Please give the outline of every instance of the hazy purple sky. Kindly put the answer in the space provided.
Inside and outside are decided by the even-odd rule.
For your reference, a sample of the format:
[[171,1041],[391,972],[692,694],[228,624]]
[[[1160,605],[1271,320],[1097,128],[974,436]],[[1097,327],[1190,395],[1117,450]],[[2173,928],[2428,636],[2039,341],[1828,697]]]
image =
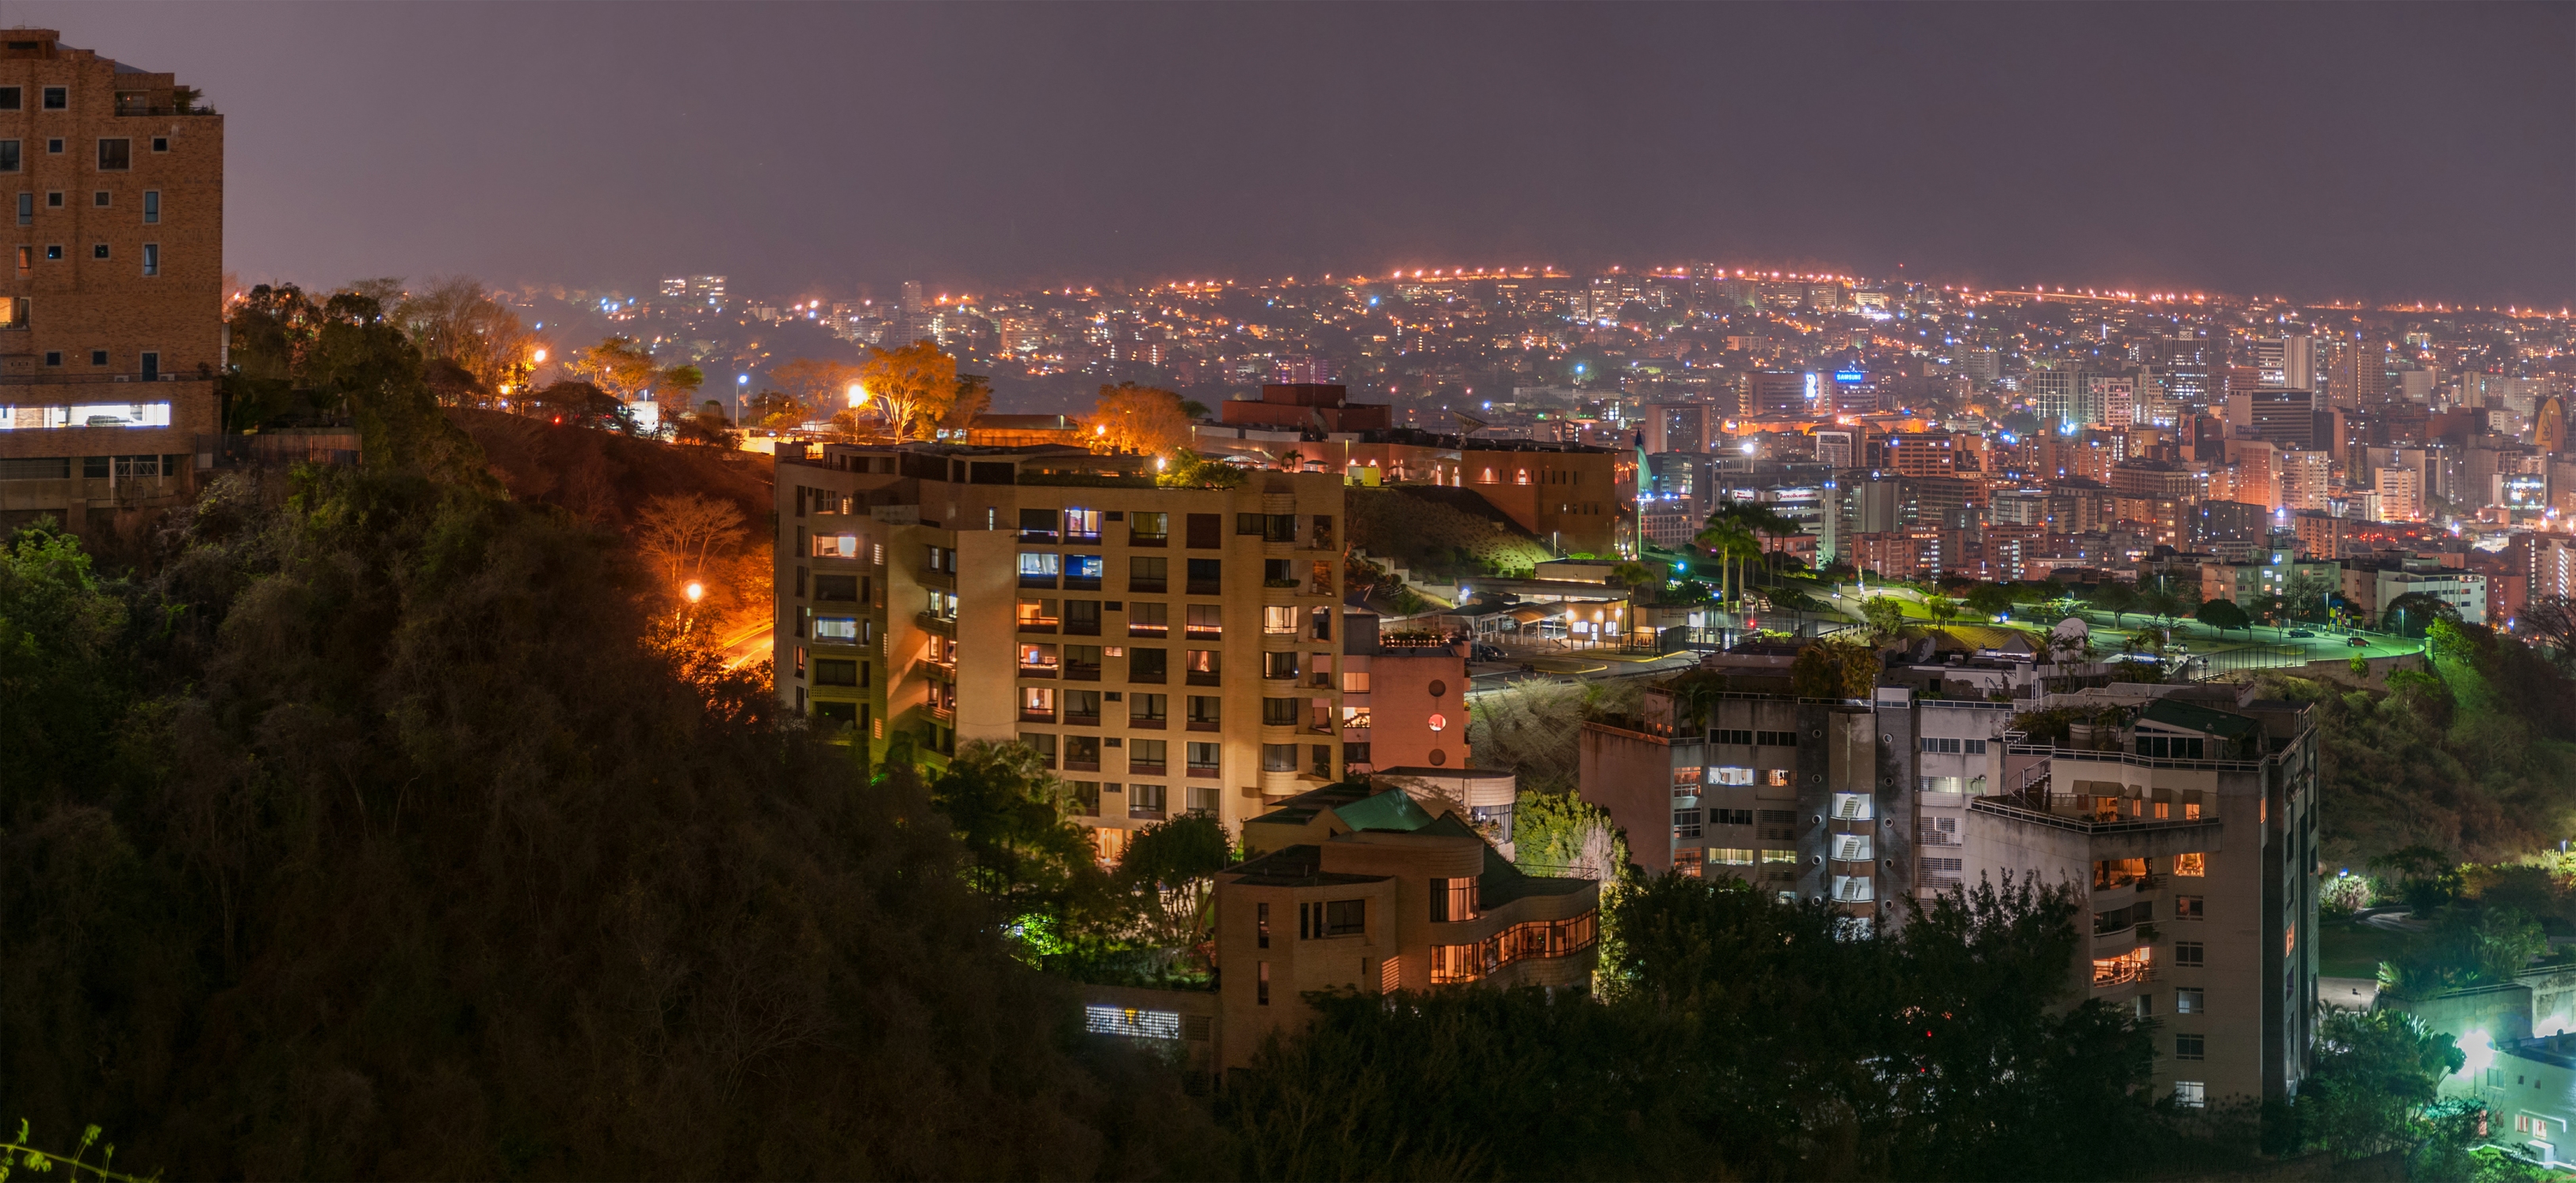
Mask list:
[[61,28],[67,42],[179,77],[229,116],[229,263],[247,280],[467,273],[498,283],[640,284],[666,272],[726,271],[738,290],[784,294],[922,278],[949,288],[1043,280],[1238,276],[1507,262],[1801,261],[1946,279],[2558,304],[2576,294],[2576,5],[1537,6],[1391,5],[114,4],[9,0],[0,21]]

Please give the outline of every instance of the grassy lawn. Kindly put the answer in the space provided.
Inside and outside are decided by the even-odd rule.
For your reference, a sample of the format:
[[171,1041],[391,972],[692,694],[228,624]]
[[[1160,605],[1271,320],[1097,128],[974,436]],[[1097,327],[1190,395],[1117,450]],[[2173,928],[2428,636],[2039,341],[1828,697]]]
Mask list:
[[2394,957],[2412,941],[2418,939],[2417,935],[2391,932],[2349,920],[2320,922],[2320,975],[2332,977],[2376,977],[2378,962]]

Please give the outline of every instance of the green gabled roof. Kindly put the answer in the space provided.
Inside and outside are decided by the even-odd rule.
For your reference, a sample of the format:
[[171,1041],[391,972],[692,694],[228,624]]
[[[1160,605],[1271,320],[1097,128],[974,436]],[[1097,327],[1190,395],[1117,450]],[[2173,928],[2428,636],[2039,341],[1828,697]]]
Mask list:
[[2245,716],[2170,698],[2157,698],[2149,702],[2140,718],[2144,721],[2227,738],[2240,738],[2261,732],[2260,722]]
[[1434,819],[1402,790],[1389,790],[1331,809],[1335,816],[1355,831],[1366,830],[1412,832],[1432,823]]

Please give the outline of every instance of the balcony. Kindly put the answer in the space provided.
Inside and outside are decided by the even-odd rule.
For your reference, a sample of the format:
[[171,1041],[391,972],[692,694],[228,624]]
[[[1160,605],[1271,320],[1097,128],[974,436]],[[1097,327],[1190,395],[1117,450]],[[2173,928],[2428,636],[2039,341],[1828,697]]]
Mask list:
[[1217,672],[1191,670],[1186,673],[1184,684],[1194,686],[1222,686],[1222,676]]
[[1168,534],[1155,534],[1151,535],[1131,533],[1128,543],[1130,547],[1163,549],[1169,547]]
[[916,622],[925,629],[953,637],[955,633],[956,622],[954,617],[942,616],[926,611],[916,613]]
[[1221,596],[1225,593],[1222,580],[1205,580],[1191,579],[1186,582],[1185,589],[1186,594],[1205,596]]
[[1058,622],[1051,618],[1022,618],[1018,623],[1018,630],[1023,633],[1042,634],[1056,634],[1058,630]]
[[1157,624],[1139,624],[1131,621],[1128,627],[1128,636],[1157,639],[1167,638],[1169,634],[1169,625]]
[[1163,777],[1168,775],[1168,764],[1163,762],[1139,763],[1131,761],[1128,772],[1129,776],[1144,776]]
[[953,721],[955,714],[954,701],[945,701],[933,700],[927,704],[928,711],[935,718],[947,721]]
[[1168,812],[1165,808],[1130,804],[1127,816],[1132,820],[1144,820],[1161,821],[1167,818]]
[[1097,618],[1086,620],[1067,620],[1062,624],[1063,635],[1082,636],[1100,636],[1102,631],[1100,622]]
[[1167,594],[1169,579],[1159,578],[1144,578],[1131,575],[1127,590],[1131,594]]
[[1038,679],[1055,679],[1058,675],[1058,667],[1050,665],[1031,665],[1023,664],[1018,667],[1020,677]]
[[1024,709],[1019,712],[1019,721],[1030,723],[1045,723],[1050,724],[1055,721],[1055,715],[1053,711],[1040,711]]
[[1069,681],[1087,681],[1096,682],[1101,680],[1102,667],[1094,663],[1083,663],[1067,662],[1063,667],[1063,679]]
[[1186,730],[1194,732],[1217,732],[1222,730],[1220,721],[1209,719],[1191,719],[1186,724]]
[[1167,729],[1168,721],[1163,718],[1140,718],[1131,716],[1128,721],[1128,728],[1160,731]]
[[1211,765],[1189,764],[1186,769],[1186,776],[1190,778],[1205,779],[1217,779],[1221,776],[1218,766]]
[[1081,726],[1096,727],[1100,725],[1102,720],[1101,714],[1095,712],[1091,713],[1066,713],[1063,717],[1064,724],[1068,726]]

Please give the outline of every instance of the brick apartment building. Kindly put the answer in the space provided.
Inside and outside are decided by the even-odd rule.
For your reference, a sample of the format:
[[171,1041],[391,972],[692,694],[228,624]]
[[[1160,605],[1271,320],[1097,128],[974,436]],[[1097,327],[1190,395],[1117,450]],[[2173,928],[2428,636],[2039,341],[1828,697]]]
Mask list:
[[197,436],[219,431],[215,377],[226,363],[222,301],[223,123],[168,73],[149,72],[61,43],[53,30],[0,29],[0,191],[10,203],[9,284],[0,298],[0,518],[17,521],[52,514],[78,530],[98,514],[173,504],[192,491]]

